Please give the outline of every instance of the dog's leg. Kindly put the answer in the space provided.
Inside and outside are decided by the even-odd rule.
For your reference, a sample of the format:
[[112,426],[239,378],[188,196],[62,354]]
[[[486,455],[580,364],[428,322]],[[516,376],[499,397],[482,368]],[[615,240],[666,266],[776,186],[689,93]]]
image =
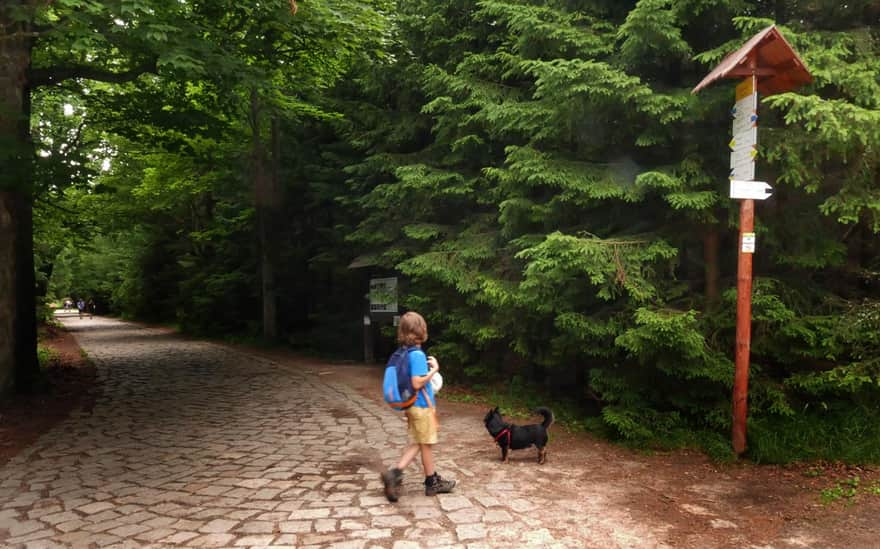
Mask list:
[[540,447],[538,453],[538,463],[540,464],[544,464],[546,460],[546,448],[544,447]]
[[501,461],[504,463],[508,463],[508,447],[504,446],[502,446],[502,456]]

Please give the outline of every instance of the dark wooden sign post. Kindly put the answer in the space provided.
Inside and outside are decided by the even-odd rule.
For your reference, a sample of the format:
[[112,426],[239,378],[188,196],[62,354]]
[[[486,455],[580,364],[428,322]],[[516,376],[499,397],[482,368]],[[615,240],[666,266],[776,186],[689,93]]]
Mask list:
[[730,54],[692,90],[694,94],[720,78],[743,78],[736,91],[736,104],[733,110],[733,138],[730,143],[731,154],[730,171],[731,186],[730,197],[740,200],[740,228],[737,273],[737,307],[734,386],[733,397],[732,447],[739,456],[746,448],[747,403],[750,354],[752,279],[752,259],[755,249],[754,217],[755,199],[761,200],[768,197],[769,184],[754,180],[755,159],[757,155],[758,95],[765,96],[789,91],[812,81],[812,77],[799,57],[774,25],[757,34],[738,50]]

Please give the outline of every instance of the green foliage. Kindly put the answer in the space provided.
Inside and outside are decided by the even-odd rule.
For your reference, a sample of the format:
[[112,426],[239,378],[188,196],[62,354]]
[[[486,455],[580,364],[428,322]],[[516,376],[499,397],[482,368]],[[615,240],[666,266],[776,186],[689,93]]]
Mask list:
[[39,363],[41,370],[44,370],[49,367],[49,365],[58,360],[58,356],[56,352],[52,349],[48,347],[38,344],[37,351],[37,355]]
[[[106,4],[68,0],[52,3],[39,17],[54,30],[36,43],[35,68],[90,60],[96,50],[95,69],[119,71],[156,61],[155,73],[132,82],[72,80],[35,96],[35,143],[41,152],[37,240],[38,267],[51,297],[86,291],[123,314],[177,322],[188,331],[252,336],[260,332],[263,267],[275,264],[275,293],[284,337],[303,350],[336,354],[358,350],[364,292],[370,276],[400,276],[402,305],[428,315],[432,348],[453,378],[472,384],[506,407],[538,395],[572,403],[566,420],[642,448],[698,447],[727,460],[735,332],[737,203],[726,198],[732,82],[719,82],[695,97],[689,91],[717,62],[774,21],[815,77],[808,87],[761,99],[758,178],[773,183],[774,197],[757,206],[749,408],[749,456],[760,462],[805,459],[878,460],[875,428],[880,391],[880,225],[877,8],[867,0],[846,3],[739,0],[538,1],[498,0],[366,2],[315,0],[291,17],[286,2],[194,4],[139,0],[112,14]],[[257,247],[260,229],[271,233],[271,249]],[[275,182],[268,193],[259,184],[263,175]],[[500,380],[511,380],[506,391],[491,392]]]
[[[734,294],[726,293],[719,308],[710,309],[700,296],[692,265],[701,243],[691,236],[736,214],[723,188],[726,112],[730,99],[712,89],[701,101],[685,93],[711,65],[790,8],[746,2],[644,1],[616,12],[589,1],[573,5],[487,1],[461,8],[474,14],[471,20],[426,24],[441,45],[444,36],[475,36],[488,21],[492,29],[483,42],[458,41],[442,62],[419,47],[388,70],[424,74],[424,84],[404,97],[426,96],[420,113],[432,115],[432,140],[415,139],[391,164],[356,173],[364,217],[351,239],[412,279],[419,306],[436,311],[443,328],[443,348],[475,382],[500,369],[514,375],[528,372],[531,363],[549,376],[589,371],[584,385],[571,388],[596,403],[608,432],[629,441],[703,445],[719,457],[730,422]],[[814,29],[827,14],[819,8],[784,32],[818,71],[813,93],[779,95],[764,102],[762,159],[775,171],[788,205],[778,219],[759,218],[760,237],[775,265],[760,265],[779,277],[756,280],[754,298],[752,414],[779,423],[800,418],[802,407],[826,392],[843,401],[874,402],[875,364],[849,359],[848,347],[875,348],[866,330],[847,331],[837,315],[853,305],[848,295],[805,282],[804,274],[840,269],[851,252],[840,228],[818,216],[875,230],[872,219],[874,82],[870,76],[872,46],[854,33]],[[830,161],[846,172],[846,188],[815,199]],[[417,222],[394,214],[408,205]],[[447,210],[472,213],[449,219]],[[443,2],[432,11],[447,14]]]
[[691,46],[682,37],[682,16],[675,11],[674,3],[667,0],[641,0],[627,16],[625,22],[618,31],[618,39],[621,40],[620,49],[621,56],[629,66],[634,66],[659,61],[667,63],[685,59],[691,54]]
[[747,453],[750,458],[761,463],[788,463],[800,461],[841,461],[849,463],[876,463],[880,458],[880,450],[876,442],[880,433],[877,422],[880,417],[880,411],[875,404],[870,408],[854,406],[841,402],[824,408],[809,406],[791,417],[753,416],[748,423],[749,440]]
[[[343,236],[330,233],[334,221],[320,213],[337,195],[319,187],[324,176],[314,164],[322,160],[316,137],[303,132],[308,120],[316,134],[329,133],[325,122],[340,119],[332,104],[322,96],[352,65],[365,59],[368,51],[387,39],[386,1],[351,4],[334,0],[314,2],[294,16],[287,0],[272,0],[255,5],[226,2],[186,4],[153,0],[126,3],[120,12],[102,3],[54,2],[38,16],[53,29],[37,42],[34,58],[38,68],[65,63],[89,66],[82,71],[95,75],[144,63],[151,75],[131,83],[109,76],[106,83],[72,80],[60,91],[46,90],[34,103],[45,168],[43,172],[47,190],[63,191],[56,181],[76,182],[76,188],[54,194],[44,216],[40,210],[40,235],[59,242],[40,248],[47,266],[58,268],[51,281],[52,295],[94,296],[104,309],[123,315],[174,323],[187,331],[199,333],[258,333],[260,316],[259,253],[253,246],[259,206],[250,185],[255,163],[266,161],[246,145],[269,140],[269,117],[279,121],[278,130],[286,140],[281,151],[272,151],[281,193],[295,198],[279,205],[276,217],[298,220],[272,234],[284,242],[299,243],[277,251],[278,271],[280,325],[300,329],[314,312],[332,308],[332,303],[314,304],[315,278],[338,289],[349,283],[345,267],[317,261],[314,276],[308,260],[319,255],[318,243],[339,243]],[[60,117],[63,103],[74,105],[74,117]],[[71,213],[60,225],[54,208]],[[106,50],[113,55],[91,55]]]
[[848,505],[852,503],[853,499],[858,494],[860,482],[858,475],[847,479],[842,482],[838,482],[834,487],[822,490],[821,495],[821,500],[823,504],[828,504],[846,497]]

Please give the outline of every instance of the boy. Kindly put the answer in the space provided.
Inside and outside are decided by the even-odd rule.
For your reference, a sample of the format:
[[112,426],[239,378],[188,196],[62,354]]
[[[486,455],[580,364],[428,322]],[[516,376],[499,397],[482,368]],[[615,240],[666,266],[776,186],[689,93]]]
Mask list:
[[444,480],[435,472],[432,449],[438,438],[438,433],[435,415],[435,399],[430,380],[439,370],[439,364],[435,357],[426,357],[420,346],[428,339],[427,325],[423,317],[415,312],[407,312],[400,318],[397,335],[399,345],[412,348],[408,355],[413,388],[418,392],[418,397],[414,405],[406,410],[410,445],[405,449],[396,466],[381,474],[386,498],[391,502],[396,502],[399,497],[399,488],[402,483],[403,471],[420,452],[425,476],[425,496],[451,492],[456,484],[455,480]]

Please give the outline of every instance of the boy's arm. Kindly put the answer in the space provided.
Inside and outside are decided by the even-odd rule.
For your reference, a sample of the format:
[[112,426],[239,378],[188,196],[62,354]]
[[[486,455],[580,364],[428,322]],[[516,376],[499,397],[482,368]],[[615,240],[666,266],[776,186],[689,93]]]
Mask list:
[[426,360],[423,352],[414,352],[410,355],[411,361],[411,378],[413,387],[418,391],[428,383],[433,376],[439,369],[439,364],[435,357],[428,357]]

